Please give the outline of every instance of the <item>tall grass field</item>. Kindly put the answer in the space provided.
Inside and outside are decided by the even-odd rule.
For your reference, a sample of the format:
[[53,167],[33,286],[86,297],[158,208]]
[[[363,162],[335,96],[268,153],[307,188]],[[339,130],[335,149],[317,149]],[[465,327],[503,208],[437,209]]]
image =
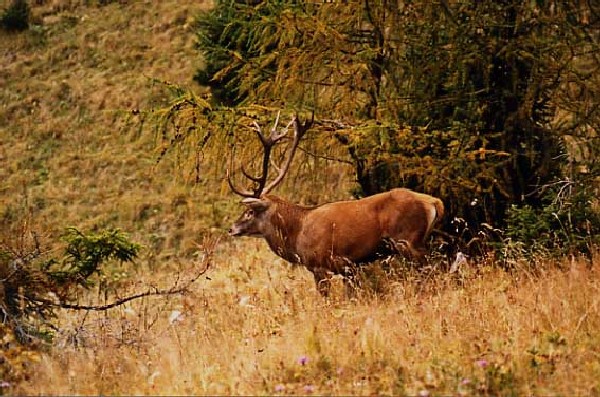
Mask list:
[[[516,257],[509,270],[490,261],[468,259],[456,272],[448,273],[447,265],[417,271],[397,259],[392,270],[377,263],[366,268],[359,288],[349,297],[341,279],[334,279],[331,295],[325,299],[317,292],[312,275],[304,268],[290,265],[272,253],[262,239],[232,239],[225,233],[242,208],[226,186],[224,164],[213,158],[201,164],[200,179],[186,165],[186,153],[173,153],[157,163],[160,136],[141,112],[167,105],[169,96],[165,86],[172,83],[204,93],[191,79],[203,60],[194,46],[194,17],[211,3],[201,1],[95,1],[52,0],[31,3],[31,28],[21,33],[0,32],[0,222],[2,239],[19,245],[18,224],[37,234],[50,254],[60,249],[62,232],[70,225],[89,232],[119,227],[144,247],[135,263],[109,269],[107,283],[115,287],[112,293],[99,295],[97,289],[81,290],[80,304],[104,303],[151,288],[164,289],[193,278],[202,266],[210,265],[185,294],[144,297],[105,311],[58,310],[52,344],[33,353],[19,365],[25,376],[0,379],[0,394],[37,395],[408,395],[412,396],[537,395],[600,395],[600,262],[598,258]],[[287,181],[276,192],[296,202],[314,203],[348,198],[353,187],[352,172],[345,164],[324,162],[308,177]],[[2,339],[4,360],[13,359],[14,341],[6,334]],[[0,9],[6,8],[10,1],[0,1]]]

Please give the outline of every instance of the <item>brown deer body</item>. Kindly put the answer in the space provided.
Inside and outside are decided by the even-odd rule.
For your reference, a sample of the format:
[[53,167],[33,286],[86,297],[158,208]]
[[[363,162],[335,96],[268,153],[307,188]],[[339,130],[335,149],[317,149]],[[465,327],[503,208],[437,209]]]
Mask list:
[[[440,220],[444,212],[443,202],[431,196],[400,188],[357,200],[333,202],[313,207],[297,205],[272,195],[263,194],[266,181],[266,167],[261,178],[251,177],[243,170],[245,175],[260,185],[253,192],[237,190],[228,177],[232,191],[246,197],[242,202],[248,208],[234,224],[228,233],[232,236],[264,237],[273,252],[289,262],[303,265],[314,274],[318,289],[323,294],[327,293],[327,283],[321,283],[332,274],[342,274],[349,265],[369,262],[386,255],[401,253],[412,259],[423,261],[426,253],[426,242],[436,222]],[[270,184],[267,191],[280,182],[288,167],[299,140],[310,124],[301,125],[295,117],[288,126],[294,124],[295,134],[291,154],[276,181]],[[273,128],[270,141],[256,127],[267,154],[276,141],[284,136]],[[266,155],[263,164],[269,164]]]
[[249,207],[231,228],[230,235],[260,237],[264,238],[273,252],[289,262],[301,264],[313,273],[320,291],[326,293],[326,286],[321,282],[328,278],[330,274],[342,274],[348,265],[368,262],[389,254],[402,253],[421,262],[424,258],[427,239],[436,222],[443,216],[443,203],[438,199],[405,189],[393,189],[393,190],[358,200],[335,202],[313,207],[307,207],[290,203],[276,196],[266,195],[259,199],[249,198],[242,202]]

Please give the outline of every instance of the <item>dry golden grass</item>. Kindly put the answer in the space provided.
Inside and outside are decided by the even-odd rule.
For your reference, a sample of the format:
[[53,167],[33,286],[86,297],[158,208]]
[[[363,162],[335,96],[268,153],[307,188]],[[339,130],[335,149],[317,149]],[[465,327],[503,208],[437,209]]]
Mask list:
[[[382,295],[368,293],[353,301],[339,296],[324,301],[316,292],[312,277],[302,268],[293,269],[269,252],[263,242],[222,240],[207,278],[198,281],[192,294],[175,298],[150,298],[104,313],[60,312],[57,324],[62,330],[28,381],[9,390],[21,394],[402,394],[417,395],[537,394],[541,395],[596,394],[600,391],[599,288],[598,261],[591,267],[580,261],[562,264],[563,271],[548,262],[545,271],[534,277],[524,270],[510,274],[492,267],[468,268],[462,276],[404,274],[396,280],[385,280],[388,292]],[[127,289],[139,291],[150,285],[170,286],[178,270],[189,271],[201,235],[223,232],[237,208],[222,179],[222,162],[207,163],[215,169],[198,185],[184,184],[187,176],[170,157],[154,168],[157,155],[153,132],[129,111],[165,104],[169,97],[148,78],[156,78],[195,88],[190,80],[201,61],[193,46],[191,22],[195,13],[207,5],[197,1],[116,2],[100,7],[59,0],[32,8],[41,27],[19,35],[0,35],[0,226],[15,222],[27,212],[48,241],[54,242],[67,225],[86,231],[119,226],[146,247],[136,269],[128,269]],[[279,190],[299,200],[325,201],[347,196],[351,178],[345,168],[333,165],[325,169],[312,169],[311,183],[303,183],[301,193],[289,183]]]
[[[389,280],[390,292],[384,295],[367,294],[354,300],[339,298],[324,299],[319,296],[307,271],[292,268],[266,250],[262,242],[249,240],[233,244],[222,243],[207,278],[198,282],[192,294],[169,301],[154,298],[101,315],[65,313],[60,317],[61,327],[72,332],[79,326],[79,347],[69,344],[65,336],[58,336],[56,348],[44,356],[31,381],[22,384],[16,392],[28,394],[206,394],[215,395],[313,394],[504,395],[586,395],[598,393],[600,385],[600,279],[596,266],[578,260],[547,271],[537,277],[523,277],[523,273],[510,274],[494,267],[468,269],[460,278],[446,274]],[[143,285],[164,276],[141,273]]]

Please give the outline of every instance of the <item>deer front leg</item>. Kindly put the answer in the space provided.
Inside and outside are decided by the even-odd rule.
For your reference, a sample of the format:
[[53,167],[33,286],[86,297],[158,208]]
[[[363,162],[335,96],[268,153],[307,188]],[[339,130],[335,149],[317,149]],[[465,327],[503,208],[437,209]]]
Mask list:
[[331,284],[331,280],[332,272],[326,269],[321,267],[310,269],[313,274],[315,281],[317,289],[323,297],[327,297],[329,295]]

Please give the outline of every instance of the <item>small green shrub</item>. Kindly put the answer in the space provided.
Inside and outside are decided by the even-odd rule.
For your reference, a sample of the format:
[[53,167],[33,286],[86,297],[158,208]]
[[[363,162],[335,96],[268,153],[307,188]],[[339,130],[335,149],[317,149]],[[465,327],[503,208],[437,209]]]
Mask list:
[[77,284],[84,287],[93,285],[90,277],[94,275],[101,275],[103,271],[101,265],[110,260],[116,260],[120,262],[131,262],[135,259],[140,248],[138,244],[130,242],[127,236],[119,230],[106,230],[96,234],[85,234],[74,228],[68,228],[63,238],[67,243],[62,260],[52,259],[43,265],[43,271],[47,273],[53,281],[59,285]]
[[[105,272],[106,264],[111,261],[130,262],[136,258],[140,248],[138,244],[131,242],[125,234],[118,230],[109,230],[98,233],[85,234],[74,228],[68,228],[64,236],[65,247],[62,256],[49,258],[45,254],[35,234],[24,229],[16,236],[9,233],[5,236],[0,236],[0,289],[3,293],[0,297],[0,314],[3,324],[11,328],[20,343],[33,345],[51,340],[54,327],[51,322],[55,315],[55,310],[74,299],[80,287],[88,288],[95,285],[94,280],[101,279]],[[97,284],[102,289],[102,283]]]
[[575,182],[566,180],[549,188],[544,195],[543,205],[537,209],[527,205],[518,206],[513,204],[507,211],[507,218],[506,237],[513,241],[519,242],[530,248],[529,252],[536,251],[536,248],[562,254],[583,253],[589,255],[593,252],[593,248],[600,243],[600,214],[592,208],[595,197],[593,185],[586,181]]

